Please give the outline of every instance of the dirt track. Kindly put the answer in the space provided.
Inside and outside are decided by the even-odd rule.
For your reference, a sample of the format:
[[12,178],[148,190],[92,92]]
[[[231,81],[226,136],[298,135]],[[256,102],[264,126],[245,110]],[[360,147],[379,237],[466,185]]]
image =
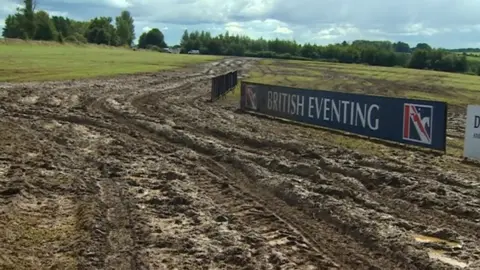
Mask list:
[[[240,68],[248,70],[255,60],[231,58],[183,71],[119,77],[114,79],[52,83],[0,84],[0,232],[0,269],[383,269],[454,269],[454,262],[441,262],[450,258],[465,269],[480,269],[480,178],[477,167],[458,163],[454,171],[446,171],[436,162],[439,158],[420,152],[401,150],[387,160],[336,147],[321,145],[309,129],[234,112],[238,103],[208,103],[211,75]],[[430,259],[429,254],[442,259]]]

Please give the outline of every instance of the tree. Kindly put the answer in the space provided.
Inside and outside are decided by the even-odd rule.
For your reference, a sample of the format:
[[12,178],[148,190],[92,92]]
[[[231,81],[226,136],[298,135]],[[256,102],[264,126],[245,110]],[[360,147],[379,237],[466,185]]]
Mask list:
[[34,23],[35,17],[35,12],[34,14],[35,6],[35,1],[33,0],[24,0],[24,4],[23,13],[22,27],[24,35],[24,38],[29,39],[33,38],[35,34],[35,21]]
[[430,50],[432,49],[431,46],[426,43],[418,43],[415,48],[416,49],[426,50]]
[[415,49],[412,55],[409,65],[410,68],[421,69],[423,69],[428,67],[428,62],[429,58],[428,55],[428,51],[424,49],[417,49],[419,48]]
[[[302,47],[300,51],[301,56],[309,58],[315,58],[319,55],[316,55],[316,50],[314,46],[308,43],[303,46]],[[344,45],[342,42],[342,46],[346,46],[348,45]]]
[[134,26],[134,21],[133,19],[128,11],[124,10],[125,11],[122,11],[120,16],[116,17],[116,28],[117,34],[119,41],[119,45],[125,45],[132,46],[133,40],[135,39]]
[[98,17],[91,20],[89,25],[85,34],[86,39],[89,43],[102,44],[116,46],[118,43],[118,38],[116,34],[115,26],[111,25],[112,19],[111,17]]
[[5,26],[3,27],[2,36],[6,38],[24,38],[22,26],[23,15],[19,13],[16,14],[12,15],[8,15],[6,19],[5,20]]
[[87,41],[87,40],[85,36],[90,25],[90,22],[88,21],[77,21],[69,19],[70,22],[69,22],[71,29],[71,34],[68,36],[72,35],[77,36],[82,36],[86,43]]
[[461,57],[457,61],[455,67],[455,71],[458,72],[467,72],[469,68],[467,58],[465,53],[463,53]]
[[140,36],[139,41],[139,48],[147,48],[150,46],[158,46],[156,47],[162,48],[167,47],[167,45],[164,40],[164,36],[162,32],[157,28],[152,29],[146,33],[144,33]]
[[58,34],[56,30],[55,26],[53,22],[50,18],[48,13],[44,11],[38,11],[35,15],[35,30],[36,28],[35,34],[33,38],[36,40],[57,40],[57,36]]
[[217,55],[222,53],[222,45],[219,39],[211,39],[207,46],[208,52],[212,54],[216,54]]
[[144,34],[143,32],[139,38],[138,47],[141,48],[146,48],[147,44],[146,43],[146,37],[147,33],[145,31]]
[[65,38],[73,34],[74,32],[72,28],[72,21],[69,19],[62,16],[52,16],[51,19],[54,25],[56,30],[57,30],[58,34]]
[[186,44],[189,40],[189,35],[188,30],[185,29],[181,39],[180,46],[182,46],[182,47],[186,45]]
[[399,42],[393,44],[395,52],[406,53],[410,52],[411,51],[410,47],[407,43],[399,41]]

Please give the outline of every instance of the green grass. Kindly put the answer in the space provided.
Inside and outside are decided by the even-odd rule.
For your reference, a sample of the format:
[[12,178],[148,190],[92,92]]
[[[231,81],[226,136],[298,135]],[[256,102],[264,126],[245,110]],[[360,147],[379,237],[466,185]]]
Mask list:
[[470,62],[480,62],[480,54],[476,54],[476,56],[467,56],[467,60]]
[[[480,52],[469,51],[465,53],[468,54],[472,54],[470,55],[480,56]],[[461,55],[464,53],[462,52],[456,52],[457,54]]]
[[66,45],[50,42],[35,42],[9,41],[0,43],[0,81],[15,82],[26,81],[62,80],[117,75],[144,72],[152,72],[170,69],[181,68],[193,64],[220,59],[220,57],[214,56],[169,54],[150,51],[134,51],[130,49],[91,45],[80,45],[70,44]]
[[262,83],[323,90],[336,90],[346,92],[364,93],[368,94],[444,101],[454,105],[461,106],[474,103],[480,103],[480,76],[423,70],[392,67],[376,67],[364,65],[306,61],[295,61],[267,60],[250,73],[251,77],[246,80]]

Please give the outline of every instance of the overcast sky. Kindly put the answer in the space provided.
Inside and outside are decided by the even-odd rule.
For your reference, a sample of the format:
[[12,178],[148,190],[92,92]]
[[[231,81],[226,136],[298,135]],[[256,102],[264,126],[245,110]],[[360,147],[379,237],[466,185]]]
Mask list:
[[[227,0],[37,0],[39,9],[47,10],[50,14],[67,16],[79,20],[87,20],[97,16],[117,16],[123,8],[129,10],[134,18],[137,38],[143,31],[153,28],[159,28],[164,34],[168,45],[178,44],[184,30],[204,30],[217,34],[227,30],[231,33],[237,33],[254,37],[293,39],[302,43],[307,42],[321,44],[326,44],[358,39],[403,41],[413,45],[419,42],[426,42],[436,47],[452,48],[465,47],[480,47],[480,0],[407,0],[399,1],[377,0]],[[2,26],[7,15],[13,13],[17,4],[23,0],[0,0],[0,26]]]

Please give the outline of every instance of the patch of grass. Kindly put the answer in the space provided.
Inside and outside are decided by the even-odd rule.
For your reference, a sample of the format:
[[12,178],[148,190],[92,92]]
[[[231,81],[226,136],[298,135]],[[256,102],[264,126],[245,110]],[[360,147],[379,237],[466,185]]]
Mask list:
[[[475,76],[464,74],[453,73],[425,70],[420,70],[392,67],[375,67],[363,65],[349,64],[344,64],[324,63],[318,62],[310,66],[310,68],[315,68],[318,70],[324,70],[326,69],[335,72],[344,73],[362,78],[375,78],[390,81],[400,81],[404,83],[412,83],[418,85],[439,86],[459,88],[463,90],[480,91],[480,76]],[[302,64],[298,60],[298,65]]]
[[460,139],[456,138],[447,138],[447,145],[450,147],[447,147],[447,154],[460,157],[463,156],[464,141]]
[[102,46],[88,45],[62,44],[50,42],[9,42],[0,42],[0,81],[14,82],[23,81],[36,81],[73,79],[145,72],[152,72],[170,69],[181,68],[193,64],[220,59],[221,57],[214,56],[169,54],[150,51],[134,51],[130,49]]
[[467,61],[472,62],[480,62],[480,53],[477,53],[476,56],[467,56]]
[[472,104],[472,102],[480,102],[479,95],[478,93],[463,91],[456,89],[452,89],[447,96],[441,93],[433,92],[426,92],[410,90],[405,91],[403,96],[407,98],[411,98],[428,100],[437,101],[447,102],[449,104],[457,105],[466,107],[468,104]]
[[239,102],[240,99],[241,89],[240,90],[241,82],[243,80],[239,80],[237,85],[234,89],[234,90],[226,94],[226,100],[229,101]]
[[423,70],[418,70],[396,67],[378,67],[356,64],[344,64],[325,62],[286,60],[270,60],[268,64],[262,63],[260,67],[252,72],[247,81],[303,88],[325,90],[336,90],[344,92],[364,93],[373,95],[392,96],[410,98],[418,98],[432,100],[444,101],[454,105],[463,106],[467,104],[480,103],[480,76]]
[[[76,257],[74,249],[57,253],[55,258],[49,258],[48,253],[48,247],[56,249],[63,248],[82,236],[76,230],[73,217],[66,218],[60,223],[56,224],[50,221],[33,216],[20,215],[16,214],[6,218],[0,225],[3,229],[4,234],[3,241],[9,248],[8,253],[3,254],[7,260],[0,260],[0,269],[14,269],[12,267],[17,267],[21,269],[38,269],[46,265],[54,265],[60,269],[76,269],[78,263]],[[25,258],[22,260],[16,261],[13,265],[14,258]]]

